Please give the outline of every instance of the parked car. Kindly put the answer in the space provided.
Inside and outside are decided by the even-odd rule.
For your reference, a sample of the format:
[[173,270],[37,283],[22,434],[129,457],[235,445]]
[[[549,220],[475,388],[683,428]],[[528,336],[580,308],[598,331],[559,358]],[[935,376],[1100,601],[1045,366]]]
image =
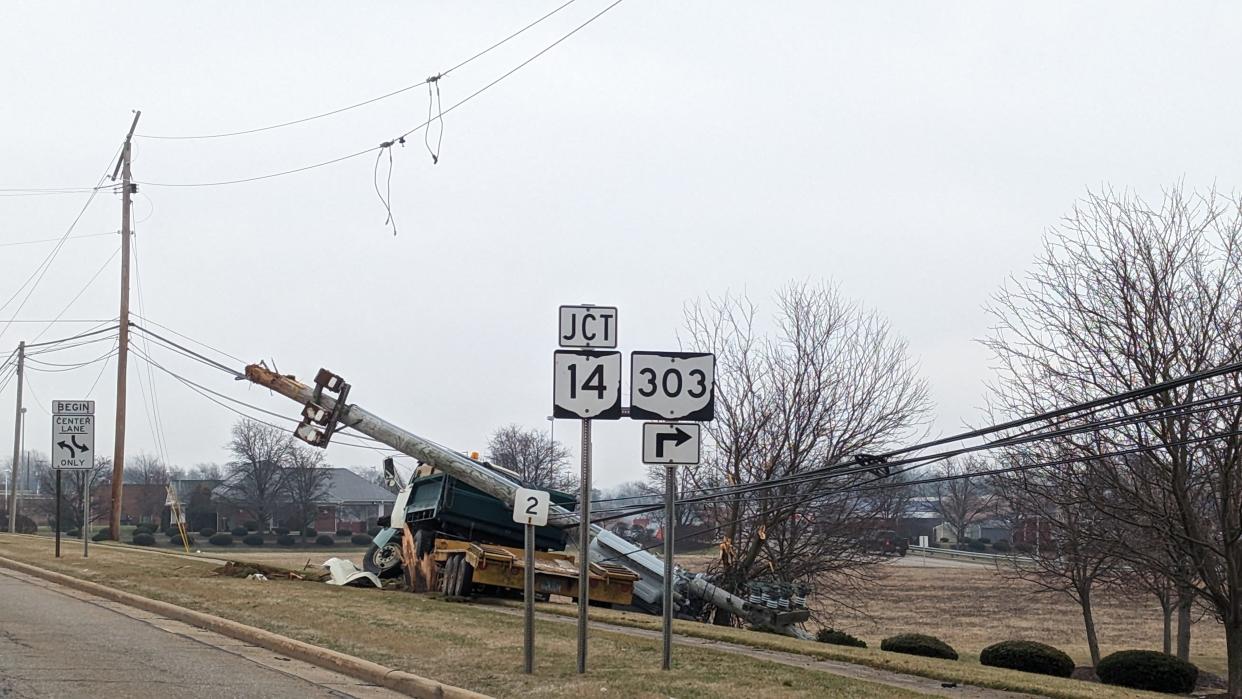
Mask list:
[[883,555],[894,555],[905,556],[908,550],[909,542],[905,537],[899,537],[894,530],[876,530],[863,539],[864,550],[879,553]]

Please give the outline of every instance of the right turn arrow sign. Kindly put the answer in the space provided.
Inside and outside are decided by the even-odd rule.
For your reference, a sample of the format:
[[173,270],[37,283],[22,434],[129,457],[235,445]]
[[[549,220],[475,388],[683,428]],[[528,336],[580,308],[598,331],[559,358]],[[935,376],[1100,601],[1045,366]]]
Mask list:
[[690,465],[699,463],[701,447],[701,425],[694,423],[670,423],[648,422],[643,424],[643,462],[649,464],[683,464]]

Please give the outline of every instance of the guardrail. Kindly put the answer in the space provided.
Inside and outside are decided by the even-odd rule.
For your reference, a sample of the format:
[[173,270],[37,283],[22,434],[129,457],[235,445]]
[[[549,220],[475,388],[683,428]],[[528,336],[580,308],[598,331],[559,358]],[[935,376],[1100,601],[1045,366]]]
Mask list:
[[993,564],[1004,562],[1011,562],[1017,559],[1025,559],[1029,557],[1013,555],[984,553],[941,548],[916,546],[912,545],[907,548],[909,553],[928,557],[961,560],[968,560],[980,563]]

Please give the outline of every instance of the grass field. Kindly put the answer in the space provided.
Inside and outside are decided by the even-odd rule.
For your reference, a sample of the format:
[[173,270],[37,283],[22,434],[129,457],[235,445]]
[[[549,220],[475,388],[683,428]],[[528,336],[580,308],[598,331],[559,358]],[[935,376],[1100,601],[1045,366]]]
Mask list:
[[[929,633],[941,637],[961,653],[975,655],[990,643],[1010,639],[1035,640],[1053,645],[1070,654],[1080,664],[1090,664],[1080,607],[1067,597],[1041,592],[1032,584],[1007,580],[990,566],[948,567],[929,559],[924,567],[912,556],[898,565],[888,565],[884,581],[863,601],[860,611],[837,613],[833,624],[875,645],[884,637],[901,632]],[[1133,648],[1161,650],[1162,616],[1154,598],[1112,591],[1099,591],[1094,600],[1094,612],[1102,654]],[[1207,615],[1192,626],[1191,660],[1201,669],[1220,675],[1226,672],[1223,626]]]
[[660,671],[658,641],[592,630],[590,672],[581,676],[574,671],[576,644],[573,625],[547,621],[537,622],[537,674],[528,677],[520,672],[522,623],[519,617],[472,605],[442,601],[435,597],[283,580],[263,582],[210,576],[212,564],[112,547],[98,547],[87,560],[71,556],[52,559],[45,538],[0,536],[0,555],[56,571],[235,620],[493,696],[582,697],[839,697],[868,699],[917,697],[921,695],[886,686],[699,648],[678,648],[675,672]]
[[[573,672],[575,643],[573,624],[539,621],[539,672],[531,679],[513,671],[520,666],[521,618],[494,607],[512,602],[471,605],[442,601],[436,597],[276,580],[266,583],[209,576],[211,564],[122,548],[100,547],[87,562],[71,556],[57,561],[49,556],[46,541],[25,537],[0,537],[0,555],[229,618],[495,696],[594,696],[749,697],[758,694],[774,697],[915,697],[905,690],[800,667],[702,647],[677,646],[673,673],[659,672],[659,641],[593,628],[590,673],[584,677]],[[745,630],[675,621],[676,633],[692,636],[941,680],[1068,699],[1156,696],[1080,682],[984,667],[968,656],[957,662],[834,646]],[[658,617],[599,609],[591,611],[595,620],[650,630],[659,628]],[[296,569],[306,564],[306,554],[246,551],[244,558]],[[573,605],[545,604],[540,611],[567,616],[575,614]]]

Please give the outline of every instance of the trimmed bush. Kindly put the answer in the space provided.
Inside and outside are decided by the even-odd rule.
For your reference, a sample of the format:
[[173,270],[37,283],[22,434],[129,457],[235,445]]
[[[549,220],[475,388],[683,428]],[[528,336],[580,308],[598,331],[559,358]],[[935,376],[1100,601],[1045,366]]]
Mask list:
[[91,537],[92,541],[98,542],[110,540],[110,536],[107,529],[103,529],[98,532]]
[[830,628],[821,628],[817,633],[816,640],[823,643],[862,648],[866,648],[867,644],[863,641],[846,632]]
[[910,634],[901,634],[884,639],[881,643],[881,650],[926,657],[958,660],[958,654],[951,646],[939,639],[930,635],[908,633]]
[[231,535],[235,537],[245,537],[249,533],[247,529],[243,526],[239,526],[237,527],[233,527],[230,531]]
[[317,530],[312,527],[307,527],[302,530],[301,534],[305,538],[315,538],[318,534]]
[[318,536],[315,541],[316,544],[320,546],[333,546],[335,543],[335,539],[330,535],[324,534]]
[[1075,663],[1070,656],[1055,647],[1032,641],[1013,640],[996,643],[983,649],[980,654],[980,664],[985,665],[1060,677],[1070,677],[1075,667]]
[[986,537],[981,537],[976,540],[977,542],[984,544],[991,544],[992,542],[990,538]]
[[156,542],[154,535],[146,532],[141,532],[134,535],[132,539],[133,544],[141,546],[154,546]]
[[264,539],[262,535],[256,533],[252,533],[247,535],[242,539],[243,543],[249,546],[262,546],[264,542]]
[[216,530],[210,527],[205,527],[199,530],[199,535],[205,538],[209,539],[216,534]]
[[1138,689],[1169,693],[1186,693],[1192,691],[1197,683],[1198,671],[1196,666],[1171,655],[1149,650],[1126,650],[1113,653],[1100,660],[1096,667],[1096,671],[1102,683]]
[[179,530],[175,523],[170,525],[162,530],[164,534],[170,537],[179,536]]
[[276,544],[280,546],[290,547],[296,544],[296,538],[288,534],[280,535],[276,538]]
[[170,544],[174,546],[192,546],[195,544],[195,540],[192,535],[186,534],[184,545],[180,533],[176,533],[169,537]]
[[374,538],[360,533],[351,536],[350,540],[351,544],[361,546],[370,544]]
[[961,537],[958,543],[963,544],[969,544],[973,542],[974,540],[970,537]]
[[70,538],[80,538],[82,533],[80,528],[74,528],[66,533],[66,536]]
[[218,546],[230,546],[233,544],[234,540],[231,534],[223,532],[215,534],[209,538],[209,543]]
[[376,536],[381,532],[383,528],[378,526],[374,526],[367,530],[367,534],[372,538]]
[[277,527],[272,530],[275,535],[280,536],[288,535],[290,533],[290,529],[286,527]]
[[994,551],[998,552],[1005,553],[1009,552],[1011,548],[1009,542],[1002,540],[998,540],[992,544]]
[[254,532],[258,531],[260,527],[258,521],[250,520],[243,523],[243,526],[249,531]]
[[352,536],[354,532],[347,528],[338,528],[336,531],[336,536],[341,537],[348,537]]
[[939,543],[949,543],[950,541],[948,537],[941,537],[939,541],[941,542]]
[[969,550],[973,552],[983,552],[986,550],[986,546],[983,542],[979,541],[972,541],[965,547]]

